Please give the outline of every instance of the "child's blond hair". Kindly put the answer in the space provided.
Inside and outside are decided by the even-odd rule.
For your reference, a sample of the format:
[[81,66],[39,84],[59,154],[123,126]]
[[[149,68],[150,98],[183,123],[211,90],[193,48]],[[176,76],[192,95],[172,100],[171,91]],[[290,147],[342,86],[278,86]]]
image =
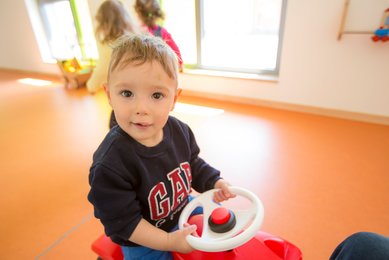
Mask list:
[[164,41],[157,37],[146,35],[140,35],[133,34],[129,35],[123,35],[114,42],[108,73],[108,83],[110,80],[110,76],[113,71],[122,69],[131,64],[135,66],[141,65],[147,62],[158,62],[166,73],[168,77],[177,81],[178,67],[178,61],[175,53]]
[[96,36],[98,40],[102,43],[108,43],[112,42],[122,35],[126,33],[138,33],[139,31],[137,24],[133,20],[129,12],[125,8],[123,4],[118,0],[105,0],[100,6],[95,17],[97,22],[96,32]]

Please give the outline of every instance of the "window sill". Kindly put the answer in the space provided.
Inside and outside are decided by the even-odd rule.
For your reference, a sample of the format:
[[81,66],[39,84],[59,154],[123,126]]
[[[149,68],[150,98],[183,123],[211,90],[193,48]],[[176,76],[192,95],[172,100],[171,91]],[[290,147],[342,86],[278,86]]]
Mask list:
[[184,69],[184,70],[183,74],[194,75],[210,76],[221,77],[239,79],[258,80],[263,81],[274,82],[278,82],[278,76],[276,75],[267,75],[263,74],[247,73],[236,72],[218,71],[213,70],[197,69]]

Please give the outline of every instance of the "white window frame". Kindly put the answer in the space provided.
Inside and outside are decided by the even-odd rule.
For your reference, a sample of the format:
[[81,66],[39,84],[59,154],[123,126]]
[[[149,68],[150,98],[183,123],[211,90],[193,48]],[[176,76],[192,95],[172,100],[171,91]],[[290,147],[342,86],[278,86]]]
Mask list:
[[[221,74],[231,72],[237,74],[254,74],[264,76],[268,76],[272,79],[277,76],[278,76],[280,67],[281,51],[284,28],[287,0],[281,0],[281,5],[279,26],[278,35],[277,57],[275,61],[275,65],[274,69],[258,69],[236,68],[229,68],[218,66],[210,67],[212,66],[207,66],[202,63],[202,44],[203,26],[204,1],[217,1],[215,0],[194,0],[195,14],[196,48],[197,62],[194,64],[188,64],[185,59],[185,57],[183,57],[186,69],[200,70],[205,71],[209,71],[209,74],[213,74],[212,71],[214,71],[216,76],[220,71]],[[173,31],[172,35],[175,40],[177,36],[174,31]],[[169,10],[165,10],[167,15],[167,20],[169,17]],[[180,21],[172,21],[171,24],[176,23]],[[181,43],[177,42],[179,48]],[[166,29],[170,30],[170,27]],[[182,0],[187,1],[189,0]]]

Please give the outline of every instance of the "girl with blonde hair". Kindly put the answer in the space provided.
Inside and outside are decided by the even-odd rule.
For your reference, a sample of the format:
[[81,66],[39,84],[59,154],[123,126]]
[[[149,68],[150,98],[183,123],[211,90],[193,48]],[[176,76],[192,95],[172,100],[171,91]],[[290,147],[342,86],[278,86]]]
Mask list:
[[107,80],[108,68],[112,50],[110,45],[118,38],[125,34],[131,34],[140,32],[139,26],[134,22],[130,14],[119,0],[105,0],[100,6],[95,17],[97,23],[95,31],[99,53],[99,59],[91,77],[87,82],[87,88],[90,93],[95,93],[100,89]]

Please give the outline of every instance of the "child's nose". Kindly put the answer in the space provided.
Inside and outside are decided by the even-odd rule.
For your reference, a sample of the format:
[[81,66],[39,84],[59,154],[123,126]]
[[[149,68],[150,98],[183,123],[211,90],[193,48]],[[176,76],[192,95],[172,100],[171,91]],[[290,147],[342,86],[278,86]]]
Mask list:
[[142,115],[147,114],[147,104],[144,99],[140,99],[136,101],[135,110],[136,114],[138,115]]

